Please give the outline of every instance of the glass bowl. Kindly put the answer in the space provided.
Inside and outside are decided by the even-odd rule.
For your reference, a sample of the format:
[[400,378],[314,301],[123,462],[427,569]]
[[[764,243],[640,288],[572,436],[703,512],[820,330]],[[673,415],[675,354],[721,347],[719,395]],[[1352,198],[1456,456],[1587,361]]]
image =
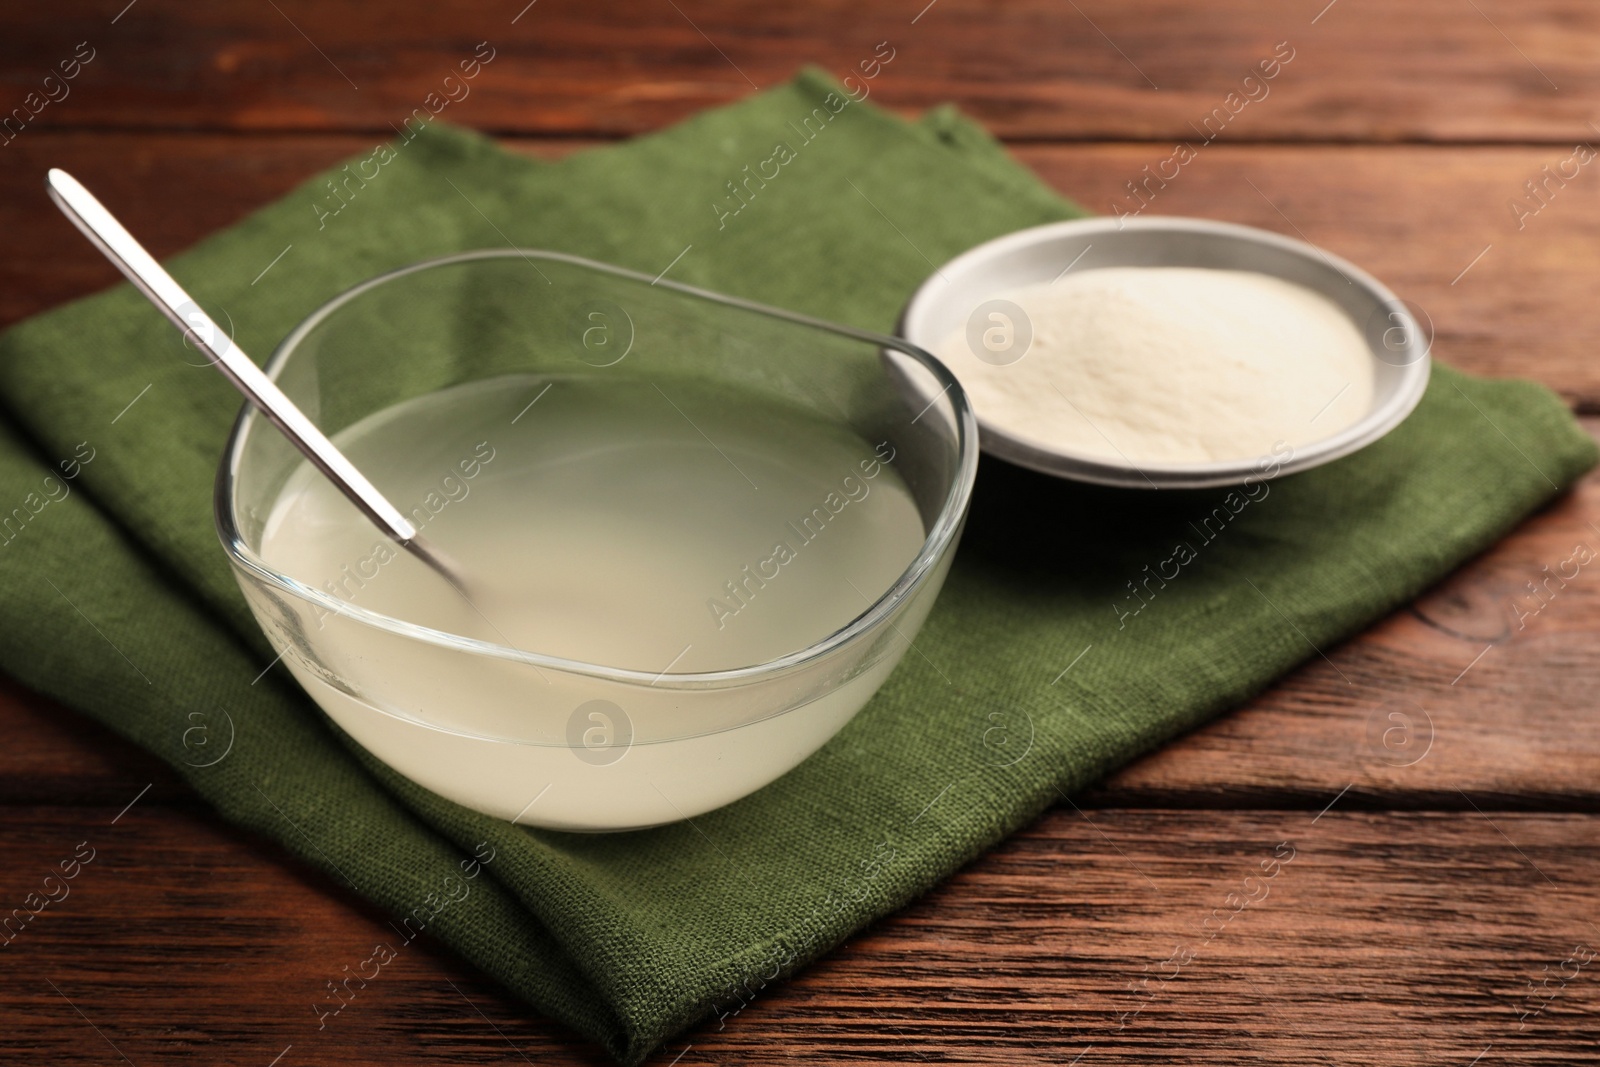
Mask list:
[[[425,589],[430,574],[368,527],[373,552],[333,570],[278,551],[292,497],[313,479],[302,457],[250,406],[240,412],[219,471],[215,504],[218,532],[251,610],[290,673],[345,734],[396,771],[446,798],[493,816],[564,831],[626,830],[688,818],[745,796],[791,769],[840,730],[873,695],[910,646],[942,585],[965,518],[977,464],[976,422],[962,390],[937,359],[909,343],[561,254],[508,248],[464,253],[407,266],[358,285],[319,308],[276,348],[266,372],[403,510],[433,522],[428,539],[459,559],[475,594],[450,625],[448,585],[416,611],[394,609],[396,589]],[[785,499],[775,485],[809,485],[816,481],[816,509],[803,509],[770,540],[794,547],[787,560],[753,551],[742,530],[762,527]],[[848,560],[897,506],[904,555],[878,558],[870,581]],[[540,638],[509,637],[493,623],[509,597],[524,608]],[[474,573],[473,536],[494,536],[506,552],[490,573]],[[592,507],[584,521],[553,542],[541,532],[544,515]],[[514,506],[530,517],[526,535],[485,534],[494,516]],[[837,447],[852,462],[817,482],[818,457]],[[758,606],[778,629],[748,627],[729,616]],[[817,631],[784,646],[780,637],[801,617]],[[327,513],[346,527],[356,513],[340,497]],[[631,625],[640,612],[677,620],[683,625]],[[458,459],[459,442],[483,436],[479,447]],[[731,578],[709,590],[694,574]]]

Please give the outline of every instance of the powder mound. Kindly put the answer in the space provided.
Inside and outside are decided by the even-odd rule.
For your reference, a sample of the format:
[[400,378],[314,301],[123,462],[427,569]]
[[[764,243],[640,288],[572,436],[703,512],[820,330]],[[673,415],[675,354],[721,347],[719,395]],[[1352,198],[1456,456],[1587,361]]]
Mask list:
[[1021,359],[1001,365],[978,357],[964,329],[937,350],[966,389],[981,420],[1048,448],[1094,458],[1139,463],[1194,463],[1250,459],[1270,454],[1278,441],[1297,447],[1331,436],[1362,418],[1371,406],[1374,361],[1358,327],[1334,303],[1302,286],[1257,273],[1197,268],[1103,268],[997,294],[1024,310],[1033,339]]

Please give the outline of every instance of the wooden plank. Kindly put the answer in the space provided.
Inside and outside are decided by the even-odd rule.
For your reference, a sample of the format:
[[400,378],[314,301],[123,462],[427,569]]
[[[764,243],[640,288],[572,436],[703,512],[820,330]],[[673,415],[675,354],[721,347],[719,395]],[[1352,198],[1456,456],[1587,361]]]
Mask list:
[[[721,1014],[672,1042],[653,1063],[928,1061],[976,1064],[1067,1063],[1466,1064],[1491,1047],[1500,1059],[1577,1062],[1600,1036],[1600,961],[1576,962],[1574,947],[1595,953],[1600,855],[1590,817],[1506,812],[1396,815],[1346,812],[1341,804],[1321,817],[1309,812],[1055,811],[904,912],[877,925],[790,981],[729,999]],[[61,902],[48,907],[2,950],[0,1058],[8,1062],[269,1064],[344,1062],[600,1064],[600,1052],[531,1012],[419,939],[321,1030],[312,1008],[326,986],[395,935],[380,916],[272,849],[242,844],[208,818],[140,804],[111,826],[116,809],[34,808],[9,812],[3,900],[15,907],[84,841],[96,851]]]
[[[1600,88],[1600,11],[1586,1],[1418,0],[1399,5],[1381,0],[1217,0],[1211,3],[1024,0],[999,6],[976,0],[911,0],[867,6],[840,0],[776,8],[762,0],[686,0],[682,3],[462,0],[449,4],[408,0],[374,7],[356,0],[283,0],[274,4],[193,5],[177,0],[61,0],[44,19],[25,4],[0,11],[0,104],[37,110],[28,127],[143,127],[151,129],[387,130],[437,93],[449,118],[506,133],[617,136],[653,129],[785,80],[802,64],[815,63],[842,79],[872,60],[880,41],[894,57],[869,85],[874,98],[903,111],[954,100],[1005,138],[1187,138],[1215,107],[1230,108],[1227,139],[1569,141],[1593,137],[1591,102]],[[84,42],[95,56],[71,83],[49,87],[62,99],[41,105],[46,78]],[[485,40],[494,57],[469,84],[443,82]],[[1241,84],[1254,66],[1279,52],[1294,57],[1268,83]],[[1244,105],[1227,102],[1230,91],[1258,97]]]
[[[1306,238],[1369,269],[1417,307],[1433,328],[1438,358],[1476,373],[1534,377],[1584,410],[1600,412],[1600,362],[1591,357],[1596,326],[1589,294],[1600,286],[1600,179],[1586,169],[1563,187],[1552,186],[1537,214],[1517,217],[1507,205],[1547,165],[1557,167],[1568,152],[1547,148],[1215,146],[1204,151],[1163,188],[1153,184],[1145,213],[1190,214],[1242,222]],[[314,171],[371,145],[368,138],[279,136],[249,138],[43,132],[9,147],[11,166],[0,170],[0,230],[9,236],[0,251],[0,324],[8,323],[114,281],[115,272],[48,207],[41,188],[48,166],[68,167],[99,192],[160,255],[169,255],[285,192]],[[1171,154],[1159,145],[1018,146],[1016,154],[1055,187],[1096,212],[1136,209],[1125,187]],[[512,141],[513,148],[549,156],[577,147],[572,143]]]
[[27,691],[11,679],[0,674],[0,735],[7,739],[0,749],[0,804],[25,806],[42,802],[101,806],[125,803],[133,794],[128,784],[138,778],[136,790],[149,783],[153,788],[144,801],[197,806],[200,802],[177,775],[160,760],[84,716],[45,697]]

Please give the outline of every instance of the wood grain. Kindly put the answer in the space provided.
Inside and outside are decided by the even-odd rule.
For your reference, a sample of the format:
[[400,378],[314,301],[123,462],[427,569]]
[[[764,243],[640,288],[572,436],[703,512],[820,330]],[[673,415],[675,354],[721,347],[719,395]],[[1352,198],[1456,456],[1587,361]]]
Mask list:
[[[1600,851],[1588,816],[1493,812],[1386,814],[1345,811],[1342,804],[1329,811],[1056,811],[916,904],[801,973],[682,1035],[653,1059],[657,1064],[901,1062],[1012,1063],[1241,1062],[1360,1064],[1467,1063],[1491,1045],[1502,1058],[1575,1062],[1600,1039],[1600,962],[1562,966],[1577,945],[1600,946],[1592,915]],[[97,850],[65,900],[45,911],[4,949],[0,1059],[15,1062],[267,1064],[288,1048],[284,1062],[600,1064],[599,1051],[527,1013],[445,954],[418,940],[321,1030],[311,1007],[329,978],[395,935],[381,917],[274,849],[243,841],[208,817],[142,802],[111,826],[117,808],[11,808],[3,895],[19,898],[83,840]],[[1530,1003],[1527,988],[1548,980],[1544,997]]]
[[[842,78],[886,40],[895,57],[871,83],[871,99],[907,114],[952,99],[1000,135],[1052,185],[1096,213],[1134,209],[1130,193],[1283,40],[1295,56],[1174,179],[1147,185],[1145,211],[1233,219],[1301,237],[1361,264],[1411,300],[1433,326],[1436,358],[1478,373],[1535,377],[1600,417],[1600,368],[1590,356],[1600,272],[1600,193],[1589,167],[1558,183],[1543,177],[1595,136],[1600,10],[1582,0],[1291,0],[1040,0],[778,5],[750,0],[511,0],[182,4],[177,0],[64,0],[0,10],[0,196],[0,326],[102,287],[116,278],[42,197],[44,168],[63,165],[87,180],[163,257],[242,217],[319,169],[384,137],[484,40],[495,57],[440,117],[501,134],[514,150],[553,156],[669,123],[783,80],[808,61]],[[1585,573],[1530,617],[1525,587],[1581,542],[1600,547],[1600,474],[1411,605],[1337,648],[1295,672],[1259,699],[1125,769],[791,980],[762,991],[738,1015],[691,1029],[653,1063],[1411,1063],[1580,1062],[1600,1043],[1600,959],[1574,970],[1574,946],[1600,949],[1597,808],[1600,583]],[[321,1032],[310,1007],[326,980],[391,934],[384,916],[275,847],[223,825],[158,762],[77,714],[0,681],[0,910],[18,906],[81,841],[98,850],[66,897],[0,949],[0,1062],[278,1064],[321,1062],[602,1064],[601,1051],[535,1015],[436,946],[419,941]],[[63,99],[14,114],[83,40],[96,51]],[[1296,851],[1268,883],[1246,883],[1281,841]],[[1268,894],[1222,924],[1239,892]]]
[[776,6],[761,0],[537,0],[403,0],[379,6],[348,0],[198,5],[156,0],[64,0],[43,13],[22,3],[0,10],[0,88],[7,109],[17,106],[84,40],[96,53],[59,102],[45,105],[30,126],[167,130],[387,130],[423,103],[483,40],[495,57],[443,112],[449,118],[505,134],[617,136],[653,129],[782,81],[807,62],[845,78],[887,41],[895,57],[871,82],[873,97],[895,109],[917,110],[952,99],[1003,137],[1015,139],[1183,139],[1284,41],[1294,57],[1228,125],[1228,140],[1418,140],[1567,142],[1594,137],[1592,105],[1599,87],[1600,11],[1584,0],[1412,0],[1404,4],[1373,0],[1213,0],[1207,3],[1022,0],[1000,6],[977,0],[898,0],[864,5],[846,0]]

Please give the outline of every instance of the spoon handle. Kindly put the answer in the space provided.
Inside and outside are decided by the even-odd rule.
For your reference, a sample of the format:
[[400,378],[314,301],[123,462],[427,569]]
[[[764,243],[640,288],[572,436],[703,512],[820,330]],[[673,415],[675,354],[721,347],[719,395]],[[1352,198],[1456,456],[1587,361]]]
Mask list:
[[[50,169],[46,186],[54,202],[121,272],[187,336],[191,337],[209,353],[212,364],[384,533],[407,548],[417,539],[417,530],[230,338],[119,222],[82,184],[61,169]],[[414,551],[437,569],[440,565],[420,544]]]

